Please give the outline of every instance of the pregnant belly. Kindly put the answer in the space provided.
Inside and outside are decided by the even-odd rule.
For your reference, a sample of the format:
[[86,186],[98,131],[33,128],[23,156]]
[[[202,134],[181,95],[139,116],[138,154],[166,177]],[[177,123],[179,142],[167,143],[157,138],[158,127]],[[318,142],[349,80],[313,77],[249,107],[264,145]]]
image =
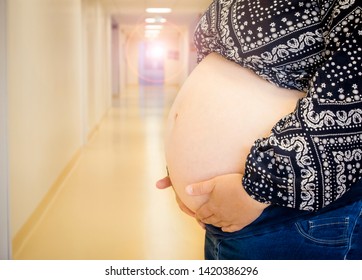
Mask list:
[[298,91],[279,88],[262,79],[251,71],[225,59],[216,54],[210,54],[198,65],[188,78],[180,90],[170,111],[167,123],[165,143],[166,159],[172,183],[175,191],[181,200],[192,210],[196,210],[207,200],[207,196],[192,197],[185,194],[185,187],[189,184],[209,179],[219,175],[230,173],[243,173],[246,158],[254,141],[259,138],[267,136],[275,123],[284,116],[293,111],[299,98],[305,95]]

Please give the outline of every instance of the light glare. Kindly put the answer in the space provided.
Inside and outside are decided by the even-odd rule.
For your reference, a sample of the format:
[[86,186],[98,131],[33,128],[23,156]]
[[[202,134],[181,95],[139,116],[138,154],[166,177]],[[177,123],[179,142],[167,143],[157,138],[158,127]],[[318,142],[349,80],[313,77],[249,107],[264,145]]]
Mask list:
[[170,8],[147,8],[146,11],[148,13],[171,13],[172,11],[172,9]]
[[147,18],[146,17],[145,22],[149,24],[158,23],[166,23],[167,20],[164,18],[160,17],[158,18]]
[[165,46],[162,44],[153,44],[148,48],[147,53],[148,58],[153,59],[159,59],[163,57],[165,53]]

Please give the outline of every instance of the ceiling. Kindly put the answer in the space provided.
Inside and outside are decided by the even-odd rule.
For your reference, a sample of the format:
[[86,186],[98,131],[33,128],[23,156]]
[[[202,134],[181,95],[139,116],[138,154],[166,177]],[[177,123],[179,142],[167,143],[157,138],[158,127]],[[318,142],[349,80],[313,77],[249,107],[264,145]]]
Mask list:
[[140,14],[144,14],[145,9],[149,7],[167,7],[172,9],[174,14],[181,13],[199,13],[205,10],[212,0],[102,0],[108,7],[112,13],[119,14],[124,14],[128,13],[140,15]]
[[181,27],[189,25],[191,21],[195,21],[201,13],[203,13],[212,1],[213,0],[102,0],[108,10],[112,15],[113,20],[119,24],[123,29],[126,32],[136,26],[144,24],[144,19],[147,17],[158,16],[154,14],[148,14],[145,12],[146,8],[168,7],[172,9],[172,13],[168,14],[158,14],[167,20],[166,29],[175,29],[175,26]]

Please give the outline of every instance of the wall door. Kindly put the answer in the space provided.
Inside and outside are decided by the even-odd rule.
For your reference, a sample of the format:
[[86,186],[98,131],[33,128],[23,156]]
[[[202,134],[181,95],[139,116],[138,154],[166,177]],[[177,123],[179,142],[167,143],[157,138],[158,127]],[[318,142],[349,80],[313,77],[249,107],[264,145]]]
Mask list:
[[8,110],[7,85],[7,75],[6,70],[7,66],[6,59],[6,47],[7,43],[6,36],[6,25],[7,17],[6,13],[7,9],[6,0],[0,0],[0,260],[11,258],[11,242],[9,226],[9,196],[8,151]]
[[112,30],[111,34],[112,46],[112,55],[111,53],[112,59],[112,63],[111,61],[112,67],[112,95],[117,97],[120,93],[120,56],[119,35],[119,28],[117,23],[116,22],[112,22]]

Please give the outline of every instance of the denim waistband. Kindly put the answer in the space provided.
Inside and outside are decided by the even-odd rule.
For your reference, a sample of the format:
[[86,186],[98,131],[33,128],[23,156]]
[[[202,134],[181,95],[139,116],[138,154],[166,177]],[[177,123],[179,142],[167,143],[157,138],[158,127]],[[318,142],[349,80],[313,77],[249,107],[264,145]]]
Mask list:
[[253,222],[249,225],[244,228],[240,231],[229,233],[223,232],[220,228],[210,225],[206,225],[207,232],[217,236],[231,238],[239,236],[241,232],[244,236],[249,233],[256,234],[260,231],[263,231],[264,228],[268,228],[268,230],[277,229],[279,225],[291,221],[295,222],[296,220],[305,218],[309,216],[312,217],[318,215],[341,208],[342,207],[350,205],[358,201],[362,201],[362,180],[361,180],[352,187],[352,188],[339,199],[333,203],[323,208],[317,212],[312,212],[306,211],[274,205],[267,207],[259,217]]

